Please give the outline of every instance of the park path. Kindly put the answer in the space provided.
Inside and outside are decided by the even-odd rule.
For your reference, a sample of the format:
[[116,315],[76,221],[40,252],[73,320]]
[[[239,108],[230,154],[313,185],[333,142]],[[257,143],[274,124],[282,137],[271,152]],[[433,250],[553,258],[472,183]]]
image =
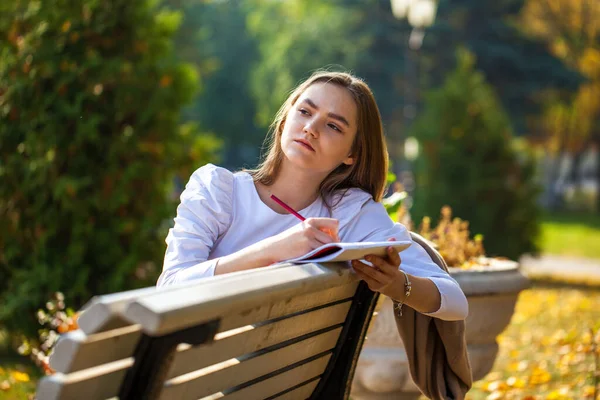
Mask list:
[[534,258],[530,256],[524,256],[520,259],[521,271],[527,276],[533,279],[548,279],[577,284],[600,286],[600,260],[550,255],[542,255],[538,258]]

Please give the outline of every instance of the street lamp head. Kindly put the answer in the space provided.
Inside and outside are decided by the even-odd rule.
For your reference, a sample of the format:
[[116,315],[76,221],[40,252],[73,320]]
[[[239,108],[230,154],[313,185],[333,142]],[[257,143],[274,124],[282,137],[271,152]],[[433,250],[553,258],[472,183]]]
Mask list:
[[391,0],[392,12],[395,18],[400,20],[406,18],[408,15],[408,11],[412,3],[416,2],[416,0]]
[[426,28],[430,26],[434,23],[436,11],[436,3],[432,0],[420,0],[413,2],[408,10],[408,20],[410,25],[417,28]]
[[425,28],[431,26],[435,20],[436,8],[436,4],[434,0],[391,0],[392,13],[396,19],[401,19],[407,18],[410,25],[416,28]]

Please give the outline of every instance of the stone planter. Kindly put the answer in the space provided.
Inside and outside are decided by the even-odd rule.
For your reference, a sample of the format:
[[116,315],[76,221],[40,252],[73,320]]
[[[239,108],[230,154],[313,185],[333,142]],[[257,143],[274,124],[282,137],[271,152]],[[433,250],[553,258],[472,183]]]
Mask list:
[[[473,381],[482,379],[492,368],[499,349],[495,338],[510,324],[519,292],[529,286],[529,280],[520,272],[516,261],[490,260],[490,265],[464,270],[450,267],[450,273],[459,283],[467,297],[469,305],[469,315],[466,321],[466,334],[469,357],[473,371]],[[381,298],[379,312],[369,329],[366,340],[359,358],[352,386],[351,399],[356,400],[418,399],[421,393],[411,379],[406,355],[394,319],[391,299]]]

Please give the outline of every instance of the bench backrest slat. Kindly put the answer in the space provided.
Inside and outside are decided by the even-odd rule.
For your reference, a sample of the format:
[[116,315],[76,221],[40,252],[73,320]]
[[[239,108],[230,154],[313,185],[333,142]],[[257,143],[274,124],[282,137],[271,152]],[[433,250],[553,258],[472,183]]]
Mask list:
[[175,399],[184,400],[193,400],[221,392],[269,374],[275,373],[287,367],[301,362],[330,351],[335,347],[341,331],[341,327],[321,333],[282,347],[256,352],[247,356],[229,360],[198,372],[189,374],[167,381],[166,385],[161,394],[161,400]]
[[334,263],[326,266],[317,264],[289,265],[281,265],[263,268],[252,280],[245,276],[237,282],[238,277],[233,276],[231,280],[216,280],[199,288],[194,286],[183,287],[176,291],[163,292],[159,291],[140,298],[129,304],[125,312],[127,319],[142,326],[142,331],[154,336],[159,336],[217,319],[243,308],[257,307],[265,303],[273,303],[297,296],[343,285],[357,281],[356,276],[350,272],[347,266]]
[[127,359],[66,375],[59,373],[46,377],[40,381],[37,394],[39,400],[69,399],[103,400],[116,396],[127,371],[133,364],[133,359]]
[[213,277],[209,280],[198,280],[160,288],[154,287],[150,287],[122,292],[95,296],[82,307],[82,313],[78,320],[78,324],[81,330],[88,335],[115,329],[130,325],[132,323],[124,316],[125,310],[130,303],[136,299],[158,291],[165,293],[172,291],[180,290],[185,287],[196,287],[203,284],[212,284],[221,280],[225,280],[236,283],[242,282],[248,275],[251,276],[256,270],[238,271],[235,276],[227,275],[221,275]]
[[287,392],[290,388],[312,380],[317,377],[321,376],[329,361],[331,354],[326,354],[314,360],[301,364],[283,372],[239,389],[229,392],[221,393],[204,398],[203,400],[224,398],[228,400],[268,399],[267,398],[274,397]]
[[272,399],[283,400],[289,400],[308,399],[314,391],[320,379],[317,378],[305,383],[296,386],[289,389],[284,393],[275,397],[270,398]]
[[231,331],[216,335],[215,342],[208,346],[202,345],[179,351],[174,360],[170,371],[166,377],[171,378],[197,369],[273,345],[286,340],[335,325],[343,323],[351,303],[350,298],[348,301],[338,304],[332,307],[322,308],[271,323],[266,323],[250,325],[237,330],[241,332]]
[[50,365],[56,372],[67,373],[74,372],[124,359],[133,356],[136,347],[142,333],[139,325],[131,325],[122,328],[87,336],[80,330],[69,332],[61,336],[50,358]]
[[233,358],[242,356],[316,331],[338,325],[343,324],[350,306],[350,302],[346,302],[300,315],[270,324],[266,324],[242,333],[219,340],[208,346],[191,347],[188,351],[177,354],[167,377],[171,378]]
[[222,317],[218,333],[220,333],[248,325],[254,324],[306,310],[332,303],[338,301],[352,298],[359,283],[355,281],[344,285],[296,296],[271,303],[267,302],[251,308],[243,307],[236,311]]
[[87,303],[82,308],[82,312],[77,321],[80,329],[88,335],[115,329],[131,325],[131,322],[127,321],[123,315],[126,308],[129,303],[137,298],[158,291],[155,286],[146,288],[111,294],[95,296]]

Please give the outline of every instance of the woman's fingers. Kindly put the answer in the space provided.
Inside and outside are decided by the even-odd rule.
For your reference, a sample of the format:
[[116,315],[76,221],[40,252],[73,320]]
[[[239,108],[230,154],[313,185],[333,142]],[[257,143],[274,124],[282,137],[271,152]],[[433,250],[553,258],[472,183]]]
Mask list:
[[326,233],[316,228],[313,227],[309,228],[310,232],[310,234],[314,238],[321,243],[320,245],[334,242],[335,239]]
[[386,249],[387,253],[387,257],[390,264],[396,269],[401,265],[401,258],[399,252],[396,251],[394,247],[391,246]]
[[352,265],[355,269],[355,270],[359,271],[363,274],[371,278],[380,284],[385,284],[389,278],[385,274],[378,270],[359,261],[355,260],[352,261]]
[[331,237],[333,241],[339,241],[338,231],[339,223],[338,219],[330,218],[307,218],[304,222],[308,225],[317,229],[318,230],[323,232]]
[[370,289],[374,291],[382,284],[378,282],[371,277],[360,270],[361,269],[355,268],[355,272],[360,279],[366,282]]

